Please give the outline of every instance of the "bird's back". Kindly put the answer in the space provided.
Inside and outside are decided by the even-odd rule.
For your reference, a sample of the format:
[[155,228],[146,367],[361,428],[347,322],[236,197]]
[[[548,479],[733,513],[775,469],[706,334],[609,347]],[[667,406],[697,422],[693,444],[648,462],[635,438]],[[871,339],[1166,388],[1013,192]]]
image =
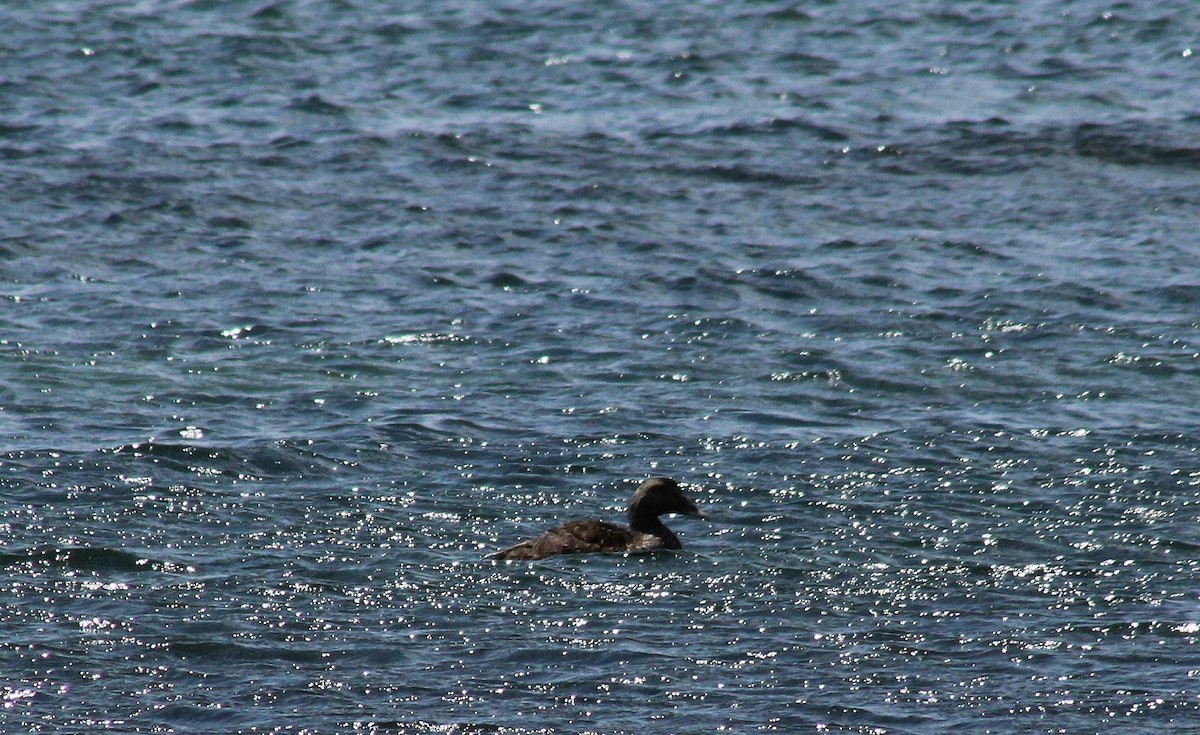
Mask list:
[[624,552],[646,547],[641,538],[645,535],[611,523],[595,520],[573,520],[565,523],[533,539],[520,543],[496,553],[491,557],[496,559],[535,560],[558,554],[609,552]]

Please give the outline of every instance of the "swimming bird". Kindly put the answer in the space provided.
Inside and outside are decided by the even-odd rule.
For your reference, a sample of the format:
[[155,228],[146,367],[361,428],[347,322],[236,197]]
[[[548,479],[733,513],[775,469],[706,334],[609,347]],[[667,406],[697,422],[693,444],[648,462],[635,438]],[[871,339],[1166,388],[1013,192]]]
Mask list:
[[535,560],[559,554],[610,552],[632,552],[682,548],[679,539],[659,520],[659,516],[672,513],[707,519],[692,500],[685,496],[679,485],[671,478],[657,477],[643,482],[636,490],[628,507],[629,527],[592,519],[569,521],[539,536],[491,554],[489,558],[504,560]]

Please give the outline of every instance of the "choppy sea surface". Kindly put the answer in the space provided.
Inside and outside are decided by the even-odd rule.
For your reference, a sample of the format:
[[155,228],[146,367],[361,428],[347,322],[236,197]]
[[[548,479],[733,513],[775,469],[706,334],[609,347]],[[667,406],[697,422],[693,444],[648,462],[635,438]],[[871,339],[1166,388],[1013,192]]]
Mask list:
[[[1200,12],[1193,2],[1024,1],[441,2],[144,0],[137,2],[6,2],[0,10],[0,716],[2,732],[245,733],[1200,733]],[[654,474],[678,478],[714,520],[668,519],[684,550],[495,563],[484,554],[573,517],[619,518],[635,483]]]

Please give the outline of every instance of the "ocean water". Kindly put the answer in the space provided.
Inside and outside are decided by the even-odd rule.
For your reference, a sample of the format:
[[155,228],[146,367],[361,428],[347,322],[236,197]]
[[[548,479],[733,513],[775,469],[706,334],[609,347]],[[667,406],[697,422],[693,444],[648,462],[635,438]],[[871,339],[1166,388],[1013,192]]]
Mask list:
[[[1065,733],[1200,732],[1200,13],[1193,2],[1062,1],[404,2],[282,0],[7,2],[0,10],[0,721],[0,731],[55,733]],[[597,555],[498,564],[484,555],[572,517],[619,518],[636,482],[654,474],[678,478],[713,519],[667,518],[685,549],[646,556]]]

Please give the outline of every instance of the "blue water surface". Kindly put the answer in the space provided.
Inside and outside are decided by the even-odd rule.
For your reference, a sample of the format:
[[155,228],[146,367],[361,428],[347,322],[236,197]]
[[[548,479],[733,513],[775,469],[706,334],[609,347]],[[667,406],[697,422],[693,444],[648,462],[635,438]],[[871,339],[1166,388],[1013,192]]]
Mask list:
[[[1027,733],[1200,732],[1200,99],[1197,94],[1200,15],[1191,1],[625,2],[112,1],[7,3],[0,11],[0,663],[0,731],[60,733]],[[714,520],[666,519],[685,545],[681,552],[493,562],[485,554],[573,517],[620,518],[632,488],[654,474],[678,478]]]

